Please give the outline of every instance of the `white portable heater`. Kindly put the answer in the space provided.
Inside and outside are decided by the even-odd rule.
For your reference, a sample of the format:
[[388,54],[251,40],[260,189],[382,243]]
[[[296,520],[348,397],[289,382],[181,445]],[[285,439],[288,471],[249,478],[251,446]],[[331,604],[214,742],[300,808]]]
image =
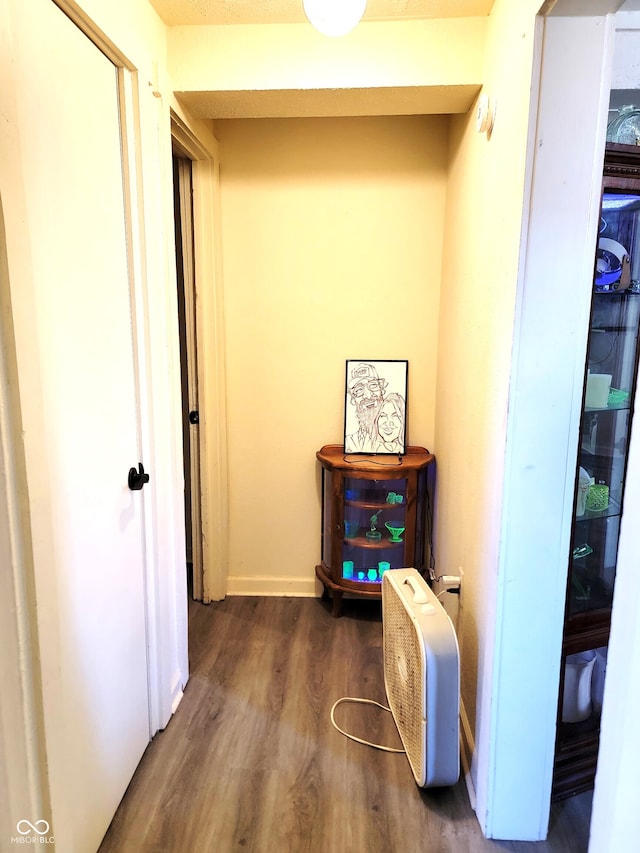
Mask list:
[[388,702],[417,784],[422,787],[455,785],[459,777],[459,696],[460,684],[458,643],[452,622],[437,598],[415,568],[392,569],[383,574],[382,599],[384,678]]

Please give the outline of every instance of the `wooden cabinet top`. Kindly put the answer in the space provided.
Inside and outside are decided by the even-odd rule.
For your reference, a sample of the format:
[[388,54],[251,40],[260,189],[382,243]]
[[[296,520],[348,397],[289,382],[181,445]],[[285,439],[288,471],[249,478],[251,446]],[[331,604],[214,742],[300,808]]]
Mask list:
[[343,445],[325,445],[316,454],[317,459],[329,470],[337,470],[370,473],[374,471],[383,472],[386,477],[395,476],[402,476],[403,472],[419,470],[425,467],[434,461],[434,455],[424,448],[416,446],[407,446],[405,454],[399,457],[398,454],[361,454],[345,453]]

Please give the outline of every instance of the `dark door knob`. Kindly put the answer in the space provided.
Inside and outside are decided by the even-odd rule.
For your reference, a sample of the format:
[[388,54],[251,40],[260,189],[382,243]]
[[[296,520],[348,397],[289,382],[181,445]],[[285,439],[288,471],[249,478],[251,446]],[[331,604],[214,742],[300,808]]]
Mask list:
[[189,422],[192,424],[199,424],[199,412],[196,410],[194,410],[189,413]]
[[142,463],[139,463],[138,470],[134,467],[130,468],[128,476],[128,486],[130,490],[141,490],[145,484],[149,482],[149,475],[145,473]]

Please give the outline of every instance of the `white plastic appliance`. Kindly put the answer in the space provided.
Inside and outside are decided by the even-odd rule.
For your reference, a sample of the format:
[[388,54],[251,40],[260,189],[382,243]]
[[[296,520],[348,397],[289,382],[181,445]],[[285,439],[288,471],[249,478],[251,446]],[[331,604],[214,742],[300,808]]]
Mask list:
[[454,785],[459,777],[459,696],[460,684],[458,643],[452,622],[437,598],[415,568],[391,569],[382,576],[382,598],[384,677],[388,702],[417,784],[422,787]]

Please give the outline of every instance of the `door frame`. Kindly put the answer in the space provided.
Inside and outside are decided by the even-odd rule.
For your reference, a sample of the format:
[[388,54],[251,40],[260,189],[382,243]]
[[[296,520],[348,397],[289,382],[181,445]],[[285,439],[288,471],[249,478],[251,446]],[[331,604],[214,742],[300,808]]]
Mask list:
[[[547,836],[555,749],[561,649],[575,476],[590,303],[594,248],[597,237],[615,23],[608,0],[594,0],[583,15],[562,15],[557,8],[537,21],[537,50],[528,147],[527,179],[511,372],[498,594],[494,640],[487,658],[491,682],[483,697],[484,725],[477,742],[477,813],[485,836],[492,838],[540,841]],[[603,820],[598,781],[608,761],[601,748],[609,728],[606,702],[611,688],[608,671],[601,731],[601,744],[592,814],[592,826]],[[631,567],[619,558],[612,618],[612,638],[617,618],[620,578],[631,569],[635,579],[637,559]],[[579,154],[575,141],[566,131],[567,126],[581,127]],[[634,517],[630,497],[625,496],[625,516]],[[530,578],[541,595],[533,605]],[[554,347],[540,348],[540,340],[554,340]],[[522,549],[525,541],[536,541],[535,549]],[[611,811],[607,808],[604,822],[611,827]],[[547,404],[541,419],[540,400]],[[620,555],[624,546],[621,526]],[[609,790],[616,793],[613,778]],[[531,506],[539,508],[533,518]],[[513,688],[526,683],[526,690]]]
[[194,580],[194,590],[202,590],[201,600],[205,603],[224,598],[227,591],[228,553],[228,498],[226,389],[224,315],[220,243],[219,180],[219,147],[216,138],[204,128],[194,129],[176,102],[171,108],[171,134],[175,150],[192,161],[193,215],[193,237],[196,305],[195,334],[198,357],[198,380],[200,467],[200,496],[202,539],[202,577]]

